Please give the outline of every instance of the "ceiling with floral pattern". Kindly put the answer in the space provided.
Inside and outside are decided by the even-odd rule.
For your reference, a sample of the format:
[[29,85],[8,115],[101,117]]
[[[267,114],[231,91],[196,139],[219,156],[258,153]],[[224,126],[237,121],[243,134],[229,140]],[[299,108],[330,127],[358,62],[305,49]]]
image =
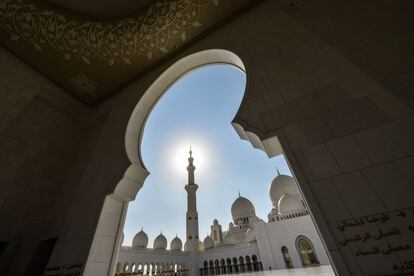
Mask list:
[[[110,5],[106,5],[106,9],[101,9],[102,16],[92,15],[90,5],[82,9],[81,1],[75,1],[80,5],[68,9],[65,1],[52,0],[47,1],[23,0],[0,0],[0,41],[5,47],[40,71],[84,103],[95,104],[107,98],[117,91],[131,79],[187,43],[247,4],[252,0],[170,0],[142,1],[132,7],[135,11],[130,15],[118,16],[129,9],[117,9],[110,15]],[[94,0],[83,0],[99,3]],[[129,2],[123,0],[118,3]]]

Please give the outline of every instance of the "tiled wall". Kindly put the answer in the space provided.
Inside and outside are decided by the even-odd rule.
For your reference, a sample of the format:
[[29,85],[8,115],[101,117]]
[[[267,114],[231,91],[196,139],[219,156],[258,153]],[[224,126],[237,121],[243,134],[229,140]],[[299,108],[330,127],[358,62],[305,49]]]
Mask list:
[[412,95],[412,88],[414,84],[414,38],[413,25],[414,3],[408,0],[384,1],[369,0],[365,1],[351,0],[338,0],[334,1],[324,0],[305,0],[299,8],[290,14],[298,20],[327,43],[335,48],[347,58],[372,77],[396,96],[414,108],[414,99]]
[[99,125],[91,126],[86,123],[93,119],[92,112],[23,62],[5,50],[0,48],[0,220],[0,240],[10,242],[0,261],[0,275],[22,275],[39,241],[58,236],[83,169],[83,163],[90,151],[86,145],[94,139],[88,132],[98,132]]

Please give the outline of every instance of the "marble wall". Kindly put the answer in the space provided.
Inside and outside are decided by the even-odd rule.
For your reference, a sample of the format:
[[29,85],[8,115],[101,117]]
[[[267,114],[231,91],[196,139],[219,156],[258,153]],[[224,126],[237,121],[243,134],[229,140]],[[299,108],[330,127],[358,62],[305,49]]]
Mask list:
[[104,114],[102,106],[93,112],[81,104],[26,64],[2,48],[0,48],[0,182],[1,189],[0,198],[0,241],[9,242],[0,260],[0,274],[9,275],[23,275],[39,241],[59,236],[70,204],[73,198],[87,160],[102,124],[94,113]]

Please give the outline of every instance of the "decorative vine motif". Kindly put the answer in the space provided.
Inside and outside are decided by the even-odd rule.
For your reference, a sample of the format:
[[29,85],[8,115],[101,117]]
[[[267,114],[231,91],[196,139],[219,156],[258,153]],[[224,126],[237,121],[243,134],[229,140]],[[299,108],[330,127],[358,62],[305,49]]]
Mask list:
[[128,64],[132,64],[132,57],[139,55],[145,55],[149,61],[155,52],[167,53],[170,38],[178,37],[186,41],[186,32],[189,28],[202,26],[198,20],[202,6],[206,5],[211,1],[218,6],[218,0],[158,0],[148,9],[146,15],[135,18],[131,17],[109,24],[104,24],[100,22],[80,22],[69,20],[62,14],[48,10],[40,10],[34,5],[12,0],[0,0],[0,26],[8,32],[12,40],[22,40],[30,41],[39,52],[46,48],[52,48],[62,54],[64,59],[69,60],[75,57],[82,59],[85,63],[90,64],[93,59],[97,58],[107,61],[109,65],[113,65],[116,61],[121,60]]
[[76,76],[68,78],[69,82],[71,82],[75,89],[80,93],[87,94],[95,96],[96,95],[96,91],[98,84],[97,82],[92,80],[87,77],[81,72],[76,75]]

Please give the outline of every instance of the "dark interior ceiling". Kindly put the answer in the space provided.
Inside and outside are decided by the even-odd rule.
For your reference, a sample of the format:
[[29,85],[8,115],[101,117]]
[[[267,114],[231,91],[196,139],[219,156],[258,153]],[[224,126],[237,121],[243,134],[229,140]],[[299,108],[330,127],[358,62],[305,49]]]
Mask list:
[[106,17],[108,18],[113,17],[124,16],[128,16],[139,11],[139,10],[147,7],[151,4],[155,3],[157,1],[149,0],[45,0],[54,5],[63,9],[79,14],[86,16],[90,16],[102,18]]
[[184,46],[246,5],[252,0],[107,0],[0,0],[0,42],[8,49],[47,76],[81,101],[90,105],[95,104],[112,95],[132,79],[178,49]]

